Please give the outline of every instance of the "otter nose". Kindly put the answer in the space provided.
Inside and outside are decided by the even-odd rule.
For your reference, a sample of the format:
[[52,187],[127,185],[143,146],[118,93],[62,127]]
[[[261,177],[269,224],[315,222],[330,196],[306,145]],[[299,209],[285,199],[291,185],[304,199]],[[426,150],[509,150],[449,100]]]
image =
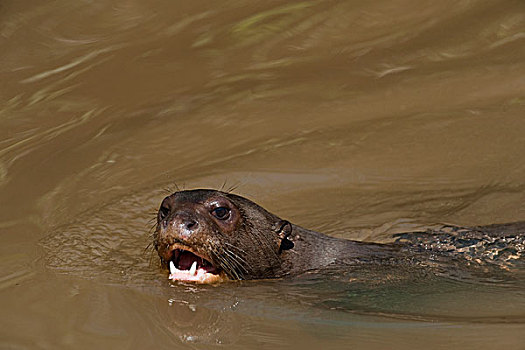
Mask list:
[[188,219],[181,224],[184,225],[185,225],[186,229],[191,230],[197,226],[198,225],[197,221],[196,221],[192,219]]
[[194,217],[190,216],[185,213],[181,213],[174,216],[171,221],[172,230],[177,233],[184,238],[188,238],[198,229],[199,223]]

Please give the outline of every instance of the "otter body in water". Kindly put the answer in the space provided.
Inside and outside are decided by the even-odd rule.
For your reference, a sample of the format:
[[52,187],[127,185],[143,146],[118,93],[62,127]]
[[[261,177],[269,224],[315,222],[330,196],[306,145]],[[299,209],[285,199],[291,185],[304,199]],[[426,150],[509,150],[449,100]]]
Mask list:
[[[454,243],[470,247],[463,239],[450,240],[449,245],[444,248],[438,243],[444,241],[444,237],[437,241],[429,241],[429,237],[438,234],[448,234],[447,238],[456,237],[460,229],[450,233],[434,232],[408,234],[400,235],[396,244],[382,244],[359,242],[332,237],[300,227],[278,217],[248,199],[229,193],[218,191],[200,189],[176,192],[164,199],[158,212],[156,230],[154,236],[154,245],[164,266],[170,268],[170,279],[175,280],[211,283],[226,280],[277,278],[289,275],[294,275],[339,263],[354,265],[375,261],[383,262],[412,259],[417,250],[443,251],[454,249]],[[525,223],[511,225],[512,239],[516,240],[511,258],[521,257],[523,250]],[[486,226],[491,229],[476,228],[469,231],[478,235],[462,235],[472,240],[479,239],[480,235],[490,237],[498,237],[498,226]],[[413,247],[412,254],[406,253]]]

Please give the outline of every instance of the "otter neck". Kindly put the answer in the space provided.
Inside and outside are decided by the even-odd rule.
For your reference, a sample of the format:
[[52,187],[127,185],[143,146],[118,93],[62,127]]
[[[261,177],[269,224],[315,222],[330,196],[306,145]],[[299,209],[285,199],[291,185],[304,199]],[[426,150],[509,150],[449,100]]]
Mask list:
[[392,246],[342,239],[325,235],[314,231],[308,230],[296,225],[292,225],[293,232],[290,238],[294,245],[292,249],[281,252],[281,267],[277,274],[283,276],[305,272],[311,270],[317,270],[332,264],[343,261],[347,264],[357,264],[368,263],[373,260],[389,257],[399,252]]
[[293,231],[289,238],[293,243],[293,248],[281,252],[281,262],[280,271],[275,271],[281,276],[299,273],[329,265],[335,262],[336,257],[340,255],[341,250],[349,241],[342,240],[337,238],[327,236],[314,231],[308,230],[296,225],[292,225]]

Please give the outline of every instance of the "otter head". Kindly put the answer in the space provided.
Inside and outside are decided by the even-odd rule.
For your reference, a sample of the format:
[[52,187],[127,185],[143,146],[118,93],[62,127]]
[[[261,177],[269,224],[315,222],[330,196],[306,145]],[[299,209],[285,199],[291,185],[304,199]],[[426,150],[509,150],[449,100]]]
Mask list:
[[191,190],[177,192],[164,199],[158,212],[156,230],[154,236],[154,245],[164,266],[170,268],[170,279],[206,283],[218,282],[228,279],[251,279],[276,277],[280,275],[282,251],[293,248],[293,243],[287,239],[291,231],[292,226],[246,198],[228,193],[212,190]]

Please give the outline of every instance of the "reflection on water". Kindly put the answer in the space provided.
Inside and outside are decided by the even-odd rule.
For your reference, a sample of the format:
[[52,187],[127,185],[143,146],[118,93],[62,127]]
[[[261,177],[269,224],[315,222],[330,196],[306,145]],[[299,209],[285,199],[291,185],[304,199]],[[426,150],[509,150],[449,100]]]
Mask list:
[[163,196],[177,187],[220,187],[224,182],[276,213],[300,225],[341,237],[388,242],[394,233],[424,229],[441,222],[468,226],[524,220],[525,95],[524,5],[522,1],[450,1],[438,2],[405,0],[365,2],[306,1],[261,3],[233,1],[218,4],[158,0],[151,2],[3,2],[0,6],[0,154],[1,306],[4,313],[2,347],[41,348],[149,348],[203,347],[220,343],[239,348],[269,347],[378,348],[520,348],[525,343],[523,279],[509,270],[492,281],[472,278],[414,274],[410,271],[369,270],[351,273],[343,282],[323,275],[294,280],[228,284],[218,287],[169,285],[148,248],[150,221]]

